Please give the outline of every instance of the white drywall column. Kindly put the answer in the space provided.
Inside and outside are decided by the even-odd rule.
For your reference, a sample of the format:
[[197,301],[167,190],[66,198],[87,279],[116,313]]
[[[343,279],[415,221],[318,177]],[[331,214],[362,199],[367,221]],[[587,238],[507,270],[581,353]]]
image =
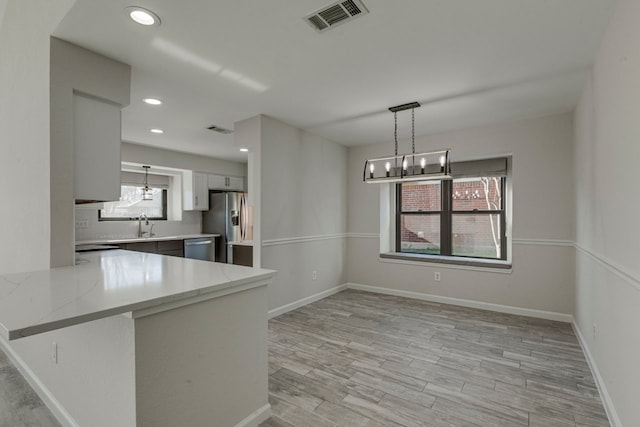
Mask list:
[[347,149],[341,145],[296,128],[270,117],[262,115],[235,123],[235,142],[237,146],[249,148],[248,186],[249,202],[254,211],[254,265],[279,271],[269,288],[269,309],[274,310],[336,288],[346,282],[346,231],[347,197],[345,184],[347,175]]
[[256,116],[235,123],[234,128],[234,141],[237,148],[244,147],[249,149],[248,157],[247,176],[248,205],[253,218],[253,238],[254,242],[253,251],[253,267],[261,267],[261,256],[262,250],[261,243],[262,239],[261,228],[261,161],[261,126],[262,116]]
[[35,0],[29,1],[11,0],[0,2],[2,21],[0,28],[0,109],[0,195],[7,207],[0,210],[0,219],[2,240],[0,244],[0,273],[8,273],[48,268],[50,263],[50,190],[49,101],[50,35],[73,4],[75,0]]
[[262,248],[261,259],[263,268],[277,269],[278,273],[269,289],[270,309],[275,309],[333,289],[346,283],[347,242],[346,229],[347,207],[347,193],[346,189],[348,152],[344,146],[292,126],[270,117],[261,116],[260,186],[261,210],[260,215]]
[[130,66],[95,53],[59,39],[51,38],[51,73],[50,104],[51,130],[50,128],[51,146],[50,170],[51,174],[51,266],[65,266],[74,264],[75,227],[74,220],[74,165],[73,94],[74,90],[110,101],[125,107],[129,104],[131,72]]

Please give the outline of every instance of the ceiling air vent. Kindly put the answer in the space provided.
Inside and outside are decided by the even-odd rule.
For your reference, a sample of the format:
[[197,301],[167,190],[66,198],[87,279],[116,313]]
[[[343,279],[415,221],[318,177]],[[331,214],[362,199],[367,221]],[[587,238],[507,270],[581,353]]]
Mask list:
[[349,21],[368,13],[368,11],[360,0],[349,0],[345,1],[339,1],[323,8],[309,15],[304,18],[307,23],[319,32],[323,32],[334,27],[335,26]]
[[229,134],[233,133],[233,131],[228,129],[223,128],[215,125],[212,125],[206,128],[209,130],[223,134]]

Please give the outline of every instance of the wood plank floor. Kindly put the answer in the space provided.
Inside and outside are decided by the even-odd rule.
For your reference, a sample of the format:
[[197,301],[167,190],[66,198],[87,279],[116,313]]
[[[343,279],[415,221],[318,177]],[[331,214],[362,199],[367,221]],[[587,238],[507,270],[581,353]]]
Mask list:
[[13,365],[2,351],[0,351],[0,427],[56,427],[60,426],[49,410]]
[[269,396],[273,416],[260,427],[389,426],[609,426],[595,383],[579,344],[569,324],[357,291],[348,290],[275,318],[269,322]]
[[[445,426],[609,426],[590,371],[571,327],[567,324],[396,297],[348,290],[273,319],[269,323],[269,395],[273,416],[260,427],[313,427],[346,426],[350,427]],[[0,352],[0,426],[59,426],[52,415],[2,352]]]

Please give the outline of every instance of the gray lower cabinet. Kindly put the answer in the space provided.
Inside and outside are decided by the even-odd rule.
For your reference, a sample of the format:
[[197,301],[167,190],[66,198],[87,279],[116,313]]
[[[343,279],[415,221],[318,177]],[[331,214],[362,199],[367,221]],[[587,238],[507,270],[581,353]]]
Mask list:
[[157,242],[138,242],[122,244],[119,246],[123,249],[134,251],[150,253],[157,253]]
[[253,267],[253,246],[237,245],[231,245],[232,253],[232,263],[238,265]]
[[183,240],[170,240],[168,241],[160,241],[156,242],[157,244],[157,253],[165,255],[184,257],[184,247]]
[[128,250],[142,252],[181,257],[184,257],[183,240],[169,240],[167,241],[158,241],[138,242],[121,244],[119,248]]

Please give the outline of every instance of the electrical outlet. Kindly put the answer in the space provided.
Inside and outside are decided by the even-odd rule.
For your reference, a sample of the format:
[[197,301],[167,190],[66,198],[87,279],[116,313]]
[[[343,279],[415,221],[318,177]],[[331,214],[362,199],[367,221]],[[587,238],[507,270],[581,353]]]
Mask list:
[[315,281],[318,279],[318,274],[317,270],[313,270],[312,273],[312,280]]
[[434,280],[436,281],[440,281],[441,279],[441,273],[439,272],[434,272]]
[[52,344],[51,351],[51,355],[53,363],[56,364],[58,363],[58,347],[56,342],[53,342]]

